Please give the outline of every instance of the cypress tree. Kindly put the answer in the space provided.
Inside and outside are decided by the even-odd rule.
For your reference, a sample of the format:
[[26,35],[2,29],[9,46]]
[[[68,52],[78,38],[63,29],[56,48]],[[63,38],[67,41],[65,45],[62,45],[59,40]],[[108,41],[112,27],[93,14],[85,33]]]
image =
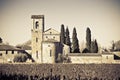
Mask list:
[[66,35],[65,44],[69,46],[70,51],[71,53],[71,43],[69,34],[69,30],[67,26],[66,31]]
[[2,43],[3,42],[1,36],[0,39],[0,43]]
[[60,40],[60,42],[65,44],[65,32],[64,25],[62,23],[61,27]]
[[86,47],[90,53],[91,47],[91,32],[90,28],[87,28],[86,33]]
[[96,39],[95,40],[91,42],[91,53],[97,53],[98,51],[98,45]]
[[91,45],[90,52],[93,53],[95,52],[95,42],[93,41],[91,41]]
[[98,53],[98,46],[96,38],[95,41],[95,53]]
[[76,30],[75,26],[73,30],[72,41],[72,52],[75,53],[80,53],[78,40]]
[[69,46],[71,45],[69,33],[69,30],[67,26],[66,31],[66,35],[65,44]]

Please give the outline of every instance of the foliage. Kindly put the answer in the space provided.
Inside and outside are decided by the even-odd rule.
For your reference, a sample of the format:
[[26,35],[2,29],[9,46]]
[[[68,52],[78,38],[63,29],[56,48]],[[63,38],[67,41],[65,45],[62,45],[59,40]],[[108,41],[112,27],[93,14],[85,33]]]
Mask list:
[[68,55],[67,53],[67,55],[63,55],[60,53],[58,54],[57,63],[70,63],[71,61]]
[[63,57],[61,53],[59,53],[57,59],[57,63],[62,63],[63,61]]
[[64,57],[63,62],[64,63],[71,63],[71,60],[69,56],[68,55],[67,53]]
[[0,39],[0,43],[2,43],[3,42],[1,36]]
[[115,44],[113,40],[112,42],[112,46],[111,51],[114,51],[115,49]]
[[120,51],[120,40],[115,42],[114,41],[114,45],[112,42],[112,47],[114,47],[114,51]]
[[29,57],[25,54],[20,53],[14,56],[14,60],[12,61],[17,62],[26,62],[26,61],[28,58]]
[[84,53],[89,53],[88,49],[86,48],[81,52]]
[[80,53],[79,46],[79,42],[77,36],[76,30],[75,26],[73,30],[72,41],[72,52],[75,53]]
[[98,44],[96,38],[95,41],[95,53],[98,53]]
[[71,42],[70,41],[69,30],[67,26],[66,31],[66,35],[65,44],[69,46],[70,48],[70,53],[71,51]]
[[87,28],[86,33],[86,47],[90,53],[91,47],[91,32],[90,28]]
[[65,44],[65,32],[64,25],[62,23],[61,27],[60,40],[60,42]]
[[98,51],[98,45],[96,40],[95,40],[91,42],[91,51],[90,49],[91,53],[97,53]]
[[[11,80],[96,80],[95,77],[99,78],[99,80],[119,80],[120,76],[120,65],[118,64],[26,64],[22,63],[24,64],[0,64],[0,80],[9,80],[7,79]],[[54,79],[57,77],[60,76],[60,78],[58,79]],[[86,74],[87,71],[87,76]],[[64,79],[63,78],[64,76]]]
[[66,37],[65,44],[69,46],[71,45],[69,33],[69,30],[67,26],[66,31]]

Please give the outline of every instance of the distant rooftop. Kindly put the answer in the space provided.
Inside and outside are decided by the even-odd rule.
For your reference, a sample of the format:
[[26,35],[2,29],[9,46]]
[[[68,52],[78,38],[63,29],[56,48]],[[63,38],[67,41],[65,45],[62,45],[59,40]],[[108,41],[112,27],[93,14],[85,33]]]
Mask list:
[[71,53],[67,55],[72,56],[95,56],[108,55],[114,55],[111,53]]
[[32,15],[31,18],[33,19],[37,19],[44,18],[44,15]]
[[11,50],[18,51],[19,50],[23,50],[18,48],[17,48],[13,46],[7,44],[1,43],[0,46],[0,51],[9,50],[7,51]]
[[67,55],[71,56],[101,56],[101,54],[99,53],[71,53]]

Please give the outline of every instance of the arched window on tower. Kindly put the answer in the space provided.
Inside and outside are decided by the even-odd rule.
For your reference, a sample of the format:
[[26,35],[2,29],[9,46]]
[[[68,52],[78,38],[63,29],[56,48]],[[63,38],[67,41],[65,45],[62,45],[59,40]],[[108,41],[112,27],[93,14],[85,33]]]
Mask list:
[[36,21],[35,26],[36,30],[39,26],[39,22],[37,21]]

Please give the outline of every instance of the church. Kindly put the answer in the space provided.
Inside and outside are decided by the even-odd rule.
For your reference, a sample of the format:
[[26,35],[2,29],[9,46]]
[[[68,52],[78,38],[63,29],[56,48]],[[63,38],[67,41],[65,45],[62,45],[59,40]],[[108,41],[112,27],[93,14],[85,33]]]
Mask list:
[[120,60],[114,60],[114,54],[112,53],[70,53],[69,46],[60,43],[60,32],[57,31],[51,28],[50,28],[47,30],[45,30],[44,19],[44,15],[33,15],[31,16],[32,22],[32,27],[31,31],[32,37],[31,41],[32,43],[31,42],[32,52],[32,57],[35,61],[37,63],[56,63],[56,60],[58,56],[58,54],[62,54],[64,55],[68,54],[69,59],[70,57],[71,63],[75,63],[90,64],[88,63],[92,64],[109,63],[120,63]]
[[45,29],[44,22],[44,15],[32,15],[31,18],[33,23],[32,27],[33,25],[32,31],[31,29],[32,37],[32,56],[35,61],[35,62],[40,63],[55,63],[57,56],[58,53],[62,53],[62,49],[63,47],[61,43],[60,42],[60,32],[57,31],[51,28],[47,29],[49,30],[43,30]]

